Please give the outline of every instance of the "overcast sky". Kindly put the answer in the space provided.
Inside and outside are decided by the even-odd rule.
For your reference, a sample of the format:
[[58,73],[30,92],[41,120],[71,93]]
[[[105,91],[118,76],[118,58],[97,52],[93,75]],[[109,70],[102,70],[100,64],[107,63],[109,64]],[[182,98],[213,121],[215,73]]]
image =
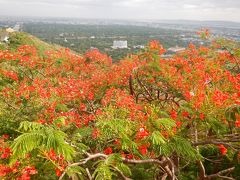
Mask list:
[[223,20],[240,22],[240,0],[0,0],[0,15],[24,16],[57,17],[69,17],[90,18],[99,19],[97,18],[114,19],[152,19],[156,20],[167,19],[210,20]]

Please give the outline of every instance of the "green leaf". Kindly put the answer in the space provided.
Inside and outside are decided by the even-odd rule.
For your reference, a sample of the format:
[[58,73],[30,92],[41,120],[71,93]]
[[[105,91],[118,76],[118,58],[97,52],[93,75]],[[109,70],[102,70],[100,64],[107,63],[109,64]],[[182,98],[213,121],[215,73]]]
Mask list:
[[65,123],[65,118],[67,117],[62,116],[60,117],[59,117],[52,122],[56,125],[59,124],[60,124],[64,125]]
[[117,165],[117,167],[123,174],[127,176],[131,176],[132,175],[131,171],[129,167],[123,163],[121,163]]
[[160,145],[166,143],[165,139],[159,131],[154,131],[151,136],[150,138],[151,138],[153,145]]
[[172,127],[176,126],[176,124],[174,120],[169,118],[162,118],[157,121],[163,126],[168,129],[168,128],[172,128]]
[[56,130],[50,127],[41,125],[42,124],[36,123],[26,122],[22,122],[19,128],[29,132],[26,132],[16,138],[11,146],[13,154],[11,159],[11,163],[13,163],[19,158],[25,158],[26,154],[30,153],[34,150],[44,150],[48,151],[53,148],[55,152],[59,154],[62,154],[66,160],[71,160],[73,156],[74,152],[74,148],[67,144],[65,140],[67,135],[63,132],[59,130]]
[[86,179],[84,178],[87,174],[85,169],[79,166],[71,166],[73,167],[68,167],[66,170],[66,172],[68,176],[72,176],[77,174],[80,179],[82,180]]
[[194,147],[193,148],[191,144],[188,140],[181,137],[175,136],[171,141],[171,147],[173,151],[174,151],[181,156],[185,158],[190,158],[188,159],[195,160],[201,158],[201,156]]

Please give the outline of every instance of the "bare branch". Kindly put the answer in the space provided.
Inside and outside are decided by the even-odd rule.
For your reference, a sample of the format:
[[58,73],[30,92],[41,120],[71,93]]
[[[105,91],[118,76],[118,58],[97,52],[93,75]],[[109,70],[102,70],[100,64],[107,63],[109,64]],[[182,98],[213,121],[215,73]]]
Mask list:
[[236,167],[232,167],[227,169],[226,169],[218,172],[218,173],[210,175],[209,175],[205,178],[208,180],[215,178],[219,178],[224,179],[234,180],[235,179],[230,177],[224,176],[221,175],[223,174],[232,172],[235,168]]
[[89,180],[92,180],[93,179],[91,174],[90,173],[89,169],[87,167],[86,170]]
[[[195,142],[191,144],[195,146],[204,145],[210,144],[217,145],[221,145],[221,144],[227,147],[229,147],[236,151],[238,151],[230,144],[229,143],[232,142],[239,142],[239,139],[231,139],[227,140],[220,140],[222,141],[218,140],[211,140],[199,142]],[[226,142],[230,142],[228,143],[226,143]]]
[[[169,162],[169,159],[165,159],[161,161],[157,159],[153,159],[139,160],[132,159],[122,158],[122,160],[124,163],[135,164],[144,164],[151,163],[156,164],[162,167],[170,177],[174,177],[174,171],[172,167],[171,166],[172,171],[168,166]],[[100,158],[104,158],[105,160],[109,156],[101,153],[92,154],[86,153],[86,154],[88,157],[84,159],[83,159],[79,162],[74,163],[70,164],[66,167],[66,169],[70,167],[82,165],[86,164],[89,161],[93,159]],[[62,180],[66,173],[67,172],[63,172],[63,173],[59,178],[59,180]],[[122,174],[121,175],[123,178]],[[125,179],[128,180],[130,179]],[[127,178],[126,176],[125,178]]]

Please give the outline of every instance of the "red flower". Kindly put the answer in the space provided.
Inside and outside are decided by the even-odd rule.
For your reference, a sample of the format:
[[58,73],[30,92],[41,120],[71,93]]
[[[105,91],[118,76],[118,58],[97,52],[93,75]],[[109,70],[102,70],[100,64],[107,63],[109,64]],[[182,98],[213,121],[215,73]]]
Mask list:
[[93,92],[89,92],[88,96],[88,100],[94,100],[94,93]]
[[187,101],[188,100],[189,101],[190,99],[191,101],[191,99],[194,95],[194,93],[189,91],[186,91],[184,95]]
[[5,153],[4,152],[1,156],[2,159],[5,159],[9,157],[9,154]]
[[205,115],[202,113],[200,113],[199,117],[202,121],[203,120],[205,119]]
[[149,135],[149,134],[145,128],[143,127],[141,127],[138,131],[136,137],[138,139],[142,139]]
[[61,170],[57,168],[55,171],[56,174],[59,178],[61,176],[62,172]]
[[185,111],[183,113],[182,111],[182,116],[187,117],[189,117],[189,113]]
[[18,81],[18,74],[14,72],[10,71],[11,72],[5,72],[5,76],[6,76],[12,79],[13,80]]
[[43,124],[47,123],[45,122],[47,121],[43,119],[39,119],[38,122],[38,123]]
[[142,145],[138,147],[139,152],[143,155],[146,155],[148,151],[147,150],[147,146],[146,145]]
[[110,153],[111,155],[113,151],[111,147],[109,147],[104,150],[104,154],[109,155]]
[[133,159],[134,156],[132,154],[128,154],[127,157],[127,159]]
[[240,128],[240,120],[239,118],[236,122],[235,120],[235,126]]
[[159,41],[155,40],[154,40],[150,42],[149,45],[150,50],[155,50],[153,51],[157,50],[159,54],[160,55],[166,52],[166,51],[160,43]]
[[1,156],[2,159],[4,159],[8,158],[11,154],[11,149],[10,148],[6,148],[3,150],[3,154]]
[[180,121],[176,121],[176,124],[177,128],[180,128],[182,124],[182,122]]
[[21,176],[16,179],[18,180],[30,180],[30,175],[28,174],[25,174],[21,175]]
[[9,173],[12,172],[12,168],[8,167],[4,165],[0,164],[0,177],[4,177],[5,176]]
[[85,111],[86,109],[86,105],[82,103],[81,103],[79,107],[79,108],[81,111]]
[[177,112],[174,110],[172,110],[171,113],[171,117],[172,119],[176,119],[177,117]]
[[57,160],[58,158],[58,156],[52,148],[48,153],[49,154],[47,154],[50,159],[53,160]]
[[28,174],[33,175],[38,173],[36,169],[34,169],[36,168],[32,166],[28,166],[26,167],[22,170],[22,174]]
[[100,134],[99,130],[98,129],[94,129],[92,133],[93,140],[94,139],[96,139]]
[[226,155],[227,153],[227,147],[226,149],[224,145],[219,145],[218,147],[222,155]]
[[229,95],[228,94],[224,94],[224,93],[218,90],[217,89],[214,93],[214,94],[212,98],[215,104],[219,106],[221,105],[228,99]]
[[8,139],[9,137],[9,135],[8,134],[4,134],[1,136],[5,139]]

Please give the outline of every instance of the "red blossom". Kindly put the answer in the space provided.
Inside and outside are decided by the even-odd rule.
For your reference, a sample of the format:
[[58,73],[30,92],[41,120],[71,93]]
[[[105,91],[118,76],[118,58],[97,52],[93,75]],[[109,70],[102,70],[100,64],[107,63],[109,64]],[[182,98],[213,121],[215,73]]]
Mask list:
[[7,159],[5,158],[11,157],[9,156],[13,153],[11,153],[11,149],[7,147],[8,148],[4,148],[3,150],[3,154],[1,156],[2,159]]
[[229,95],[220,91],[221,90],[216,90],[215,89],[214,94],[212,98],[215,104],[219,106],[220,106],[228,99]]
[[47,121],[43,119],[39,119],[37,122],[41,124],[45,124],[46,122]]
[[16,179],[18,180],[30,180],[31,179],[29,174],[23,174]]
[[180,121],[176,121],[176,124],[177,128],[180,128],[182,124],[182,122]]
[[205,115],[202,113],[200,113],[199,117],[202,121],[203,120],[205,119]]
[[235,121],[235,126],[239,128],[240,128],[240,119],[239,119]]
[[149,136],[149,134],[147,130],[146,131],[145,127],[140,127],[137,133],[136,138],[138,139],[142,139],[148,136]]
[[1,164],[0,165],[0,177],[3,177],[12,172],[12,168],[9,167],[5,165]]
[[187,111],[183,111],[185,112],[182,112],[182,116],[187,117],[189,117],[189,113]]
[[139,152],[143,155],[146,155],[148,151],[147,148],[149,147],[146,145],[140,145],[142,146],[138,146],[138,148]]
[[94,129],[92,133],[92,136],[95,140],[100,134],[100,133],[98,129]]
[[9,135],[8,134],[4,134],[2,135],[3,139],[7,140],[5,139],[9,139]]
[[171,113],[171,117],[172,119],[176,119],[177,117],[177,112],[174,110],[172,110]]
[[21,172],[22,174],[26,174],[33,175],[38,173],[39,172],[35,169],[36,168],[32,166],[28,166],[24,168]]
[[62,175],[62,171],[58,168],[56,168],[55,172],[58,177],[60,177]]
[[158,51],[159,56],[160,55],[166,52],[166,51],[160,43],[159,41],[154,40],[149,43],[150,50],[154,50]]
[[227,153],[227,147],[226,149],[224,145],[219,145],[218,147],[222,155],[226,155]]
[[86,105],[82,103],[81,103],[79,107],[79,108],[81,111],[85,111],[86,109]]
[[186,91],[184,95],[185,99],[186,97],[186,100],[190,101],[188,100],[192,100],[191,99],[194,95],[194,93],[189,91]]
[[112,154],[113,151],[111,147],[107,147],[104,151],[104,155],[105,153],[107,155]]

